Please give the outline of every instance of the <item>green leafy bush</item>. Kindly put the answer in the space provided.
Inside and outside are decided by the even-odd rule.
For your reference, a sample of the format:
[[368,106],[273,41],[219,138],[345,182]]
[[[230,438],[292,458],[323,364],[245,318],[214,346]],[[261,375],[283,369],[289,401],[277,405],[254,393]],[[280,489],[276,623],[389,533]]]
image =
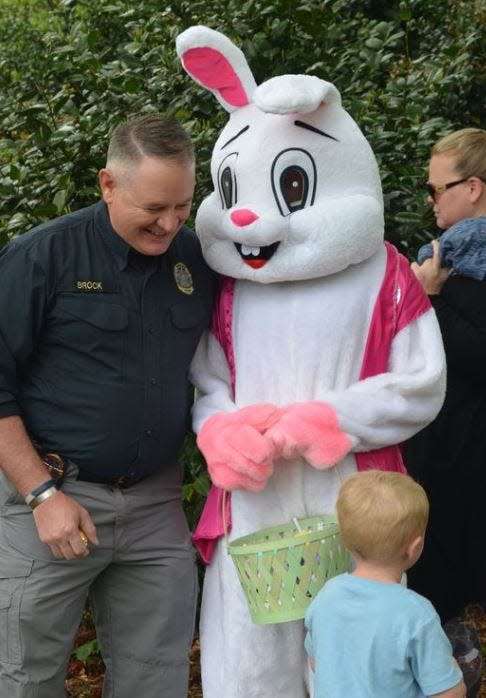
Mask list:
[[114,0],[107,4],[89,0],[1,0],[0,5],[0,208],[0,244],[34,224],[91,202],[96,194],[96,172],[103,164],[108,134],[116,123],[134,113],[155,110],[170,111],[186,124],[195,139],[199,156],[198,202],[210,188],[208,164],[212,145],[225,116],[208,93],[196,87],[183,73],[174,51],[175,36],[190,24],[206,24],[224,32],[242,46],[258,81],[285,72],[310,72],[336,83],[344,102],[369,139],[381,166],[387,213],[387,237],[404,249],[413,249],[426,236],[435,233],[420,190],[430,145],[447,131],[467,125],[480,125],[481,87],[485,85],[480,56],[484,55],[480,26],[486,15],[483,3],[457,0],[407,0],[385,4],[372,0],[339,0],[290,2],[286,0],[177,0],[164,6],[154,0],[143,0],[135,6],[127,0]]
[[[385,198],[387,238],[412,254],[420,242],[436,234],[421,187],[431,144],[448,131],[468,125],[481,125],[481,90],[484,86],[483,40],[486,12],[483,0],[407,0],[384,3],[377,0],[193,0],[141,0],[137,3],[121,0],[0,0],[0,245],[38,223],[92,202],[97,195],[96,175],[104,160],[109,131],[119,122],[136,113],[160,110],[172,113],[186,125],[195,140],[198,156],[198,182],[196,204],[210,191],[209,163],[212,146],[226,117],[210,94],[196,86],[184,73],[175,54],[175,36],[191,24],[205,24],[225,33],[241,46],[259,83],[277,73],[310,72],[337,84],[345,104],[368,138],[380,164]],[[209,482],[193,439],[188,438],[183,454],[189,474],[184,493],[191,523],[195,520]]]

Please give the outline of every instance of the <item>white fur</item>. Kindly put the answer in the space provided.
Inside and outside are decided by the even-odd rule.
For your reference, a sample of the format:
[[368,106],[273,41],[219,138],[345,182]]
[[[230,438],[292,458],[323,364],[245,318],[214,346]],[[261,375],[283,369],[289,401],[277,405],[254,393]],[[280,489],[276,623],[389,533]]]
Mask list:
[[[390,368],[387,373],[362,381],[357,380],[369,320],[378,289],[383,256],[381,251],[373,259],[342,274],[317,280],[260,286],[248,281],[237,282],[234,307],[235,355],[238,374],[234,399],[228,369],[218,342],[209,333],[193,361],[193,376],[200,392],[194,411],[196,426],[215,412],[232,410],[257,402],[271,401],[281,405],[311,397],[324,400],[335,407],[342,427],[353,441],[355,452],[402,441],[419,429],[440,408],[444,379],[442,346],[434,312],[430,311],[397,335],[393,344]],[[255,626],[251,622],[245,600],[224,543],[220,541],[214,560],[206,571],[200,627],[203,656],[204,695],[210,698],[254,698],[277,695],[287,698],[304,698],[305,657],[302,648],[303,629],[301,622],[270,626]],[[352,453],[335,468],[320,472],[303,462],[277,464],[267,488],[257,495],[241,491],[232,493],[233,515],[232,538],[297,517],[333,512],[340,481],[357,467]],[[296,283],[300,292],[294,293]]]
[[[234,113],[216,142],[211,167],[214,190],[202,203],[197,214],[196,225],[206,259],[213,268],[226,275],[266,283],[314,278],[338,272],[350,265],[363,261],[379,248],[383,240],[383,203],[377,167],[371,149],[356,125],[341,107],[335,104],[323,105],[315,112],[300,119],[323,130],[339,140],[335,141],[295,125],[296,115],[264,114],[252,104]],[[278,170],[297,164],[309,174],[310,186],[316,185],[315,202],[289,215],[284,208],[284,216],[278,206],[280,193]],[[245,264],[235,247],[235,243],[261,247],[279,242],[278,251],[263,268],[255,270]],[[225,167],[231,170],[238,200],[230,209],[222,208],[219,181]],[[260,217],[250,225],[239,227],[233,223],[230,216],[234,209],[250,209]],[[251,127],[227,146],[228,141],[247,125]]]
[[332,84],[310,75],[285,75],[275,77],[258,86],[253,95],[253,102],[264,113],[284,114],[295,113],[305,114],[317,110],[323,102],[341,104],[339,92]]
[[[275,77],[253,90],[245,58],[226,38],[200,26],[186,31],[177,43],[181,61],[193,45],[219,48],[248,95],[248,104],[234,110],[213,87],[212,91],[231,114],[214,147],[211,169],[214,190],[200,206],[195,224],[207,261],[217,271],[236,278],[233,324],[237,387],[233,396],[229,369],[221,347],[209,332],[203,339],[192,364],[191,377],[199,392],[193,411],[196,430],[214,412],[227,412],[262,401],[284,406],[297,401],[321,400],[333,405],[342,428],[350,438],[354,449],[337,467],[318,471],[303,461],[277,463],[266,489],[257,495],[238,490],[232,494],[233,527],[232,538],[298,516],[332,512],[341,478],[357,469],[353,453],[398,443],[412,435],[434,417],[440,407],[444,391],[444,355],[436,317],[431,310],[405,328],[394,338],[388,371],[367,380],[358,381],[370,320],[385,270],[383,200],[376,160],[360,129],[342,107],[336,87],[313,76],[300,75]],[[301,621],[271,626],[253,626],[232,564],[220,540],[215,558],[206,573],[201,616],[202,673],[205,698],[305,698],[307,670]],[[281,176],[288,171],[307,176],[308,195],[300,209],[292,211],[286,204]],[[235,245],[242,245],[249,259],[261,247],[279,244],[272,257],[260,269],[249,266]],[[226,183],[227,202],[221,188]]]

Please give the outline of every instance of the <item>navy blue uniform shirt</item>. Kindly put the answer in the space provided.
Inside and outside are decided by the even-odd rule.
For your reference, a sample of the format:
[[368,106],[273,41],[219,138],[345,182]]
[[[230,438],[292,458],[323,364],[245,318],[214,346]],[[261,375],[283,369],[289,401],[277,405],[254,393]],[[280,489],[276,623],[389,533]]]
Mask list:
[[104,201],[43,225],[11,241],[0,253],[0,417],[20,415],[32,436],[46,449],[61,453],[89,474],[109,478],[119,476],[142,477],[174,463],[188,425],[189,400],[188,369],[199,340],[210,321],[215,279],[201,256],[199,241],[191,230],[183,226],[166,253],[156,257],[139,255],[112,228]]

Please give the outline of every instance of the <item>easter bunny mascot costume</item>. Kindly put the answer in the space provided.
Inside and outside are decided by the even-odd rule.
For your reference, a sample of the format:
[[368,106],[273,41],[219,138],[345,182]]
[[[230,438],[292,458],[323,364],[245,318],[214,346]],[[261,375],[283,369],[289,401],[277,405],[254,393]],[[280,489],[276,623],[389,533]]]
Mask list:
[[253,625],[232,561],[222,540],[221,490],[232,491],[225,514],[234,538],[299,517],[333,513],[340,480],[357,469],[375,468],[404,471],[398,444],[425,426],[438,412],[444,396],[445,363],[441,338],[434,312],[403,257],[384,240],[383,200],[377,165],[367,140],[342,106],[338,90],[331,84],[311,75],[282,75],[257,86],[243,54],[226,36],[198,25],[178,35],[177,52],[189,76],[212,92],[231,116],[214,146],[211,169],[214,190],[198,208],[196,227],[206,260],[222,277],[220,296],[210,331],[200,346],[192,365],[192,379],[197,388],[194,416],[199,445],[206,459],[213,486],[193,539],[207,563],[201,614],[201,643],[204,698],[304,698],[308,691],[303,621],[264,625]]

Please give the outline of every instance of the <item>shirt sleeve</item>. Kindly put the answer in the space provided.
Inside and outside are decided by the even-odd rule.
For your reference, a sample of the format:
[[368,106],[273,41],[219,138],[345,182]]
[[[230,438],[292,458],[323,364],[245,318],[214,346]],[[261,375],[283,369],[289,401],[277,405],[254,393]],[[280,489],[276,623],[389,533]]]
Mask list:
[[11,242],[0,253],[0,277],[2,281],[2,292],[0,296],[0,418],[20,414],[21,412],[17,399],[23,372],[28,366],[41,331],[47,300],[47,291],[46,276],[40,264],[34,261],[24,248]]
[[439,616],[435,615],[428,619],[421,627],[417,635],[413,638],[411,663],[414,676],[424,694],[428,696],[448,690],[457,685],[462,680],[462,673],[452,655],[452,647],[440,624]]

